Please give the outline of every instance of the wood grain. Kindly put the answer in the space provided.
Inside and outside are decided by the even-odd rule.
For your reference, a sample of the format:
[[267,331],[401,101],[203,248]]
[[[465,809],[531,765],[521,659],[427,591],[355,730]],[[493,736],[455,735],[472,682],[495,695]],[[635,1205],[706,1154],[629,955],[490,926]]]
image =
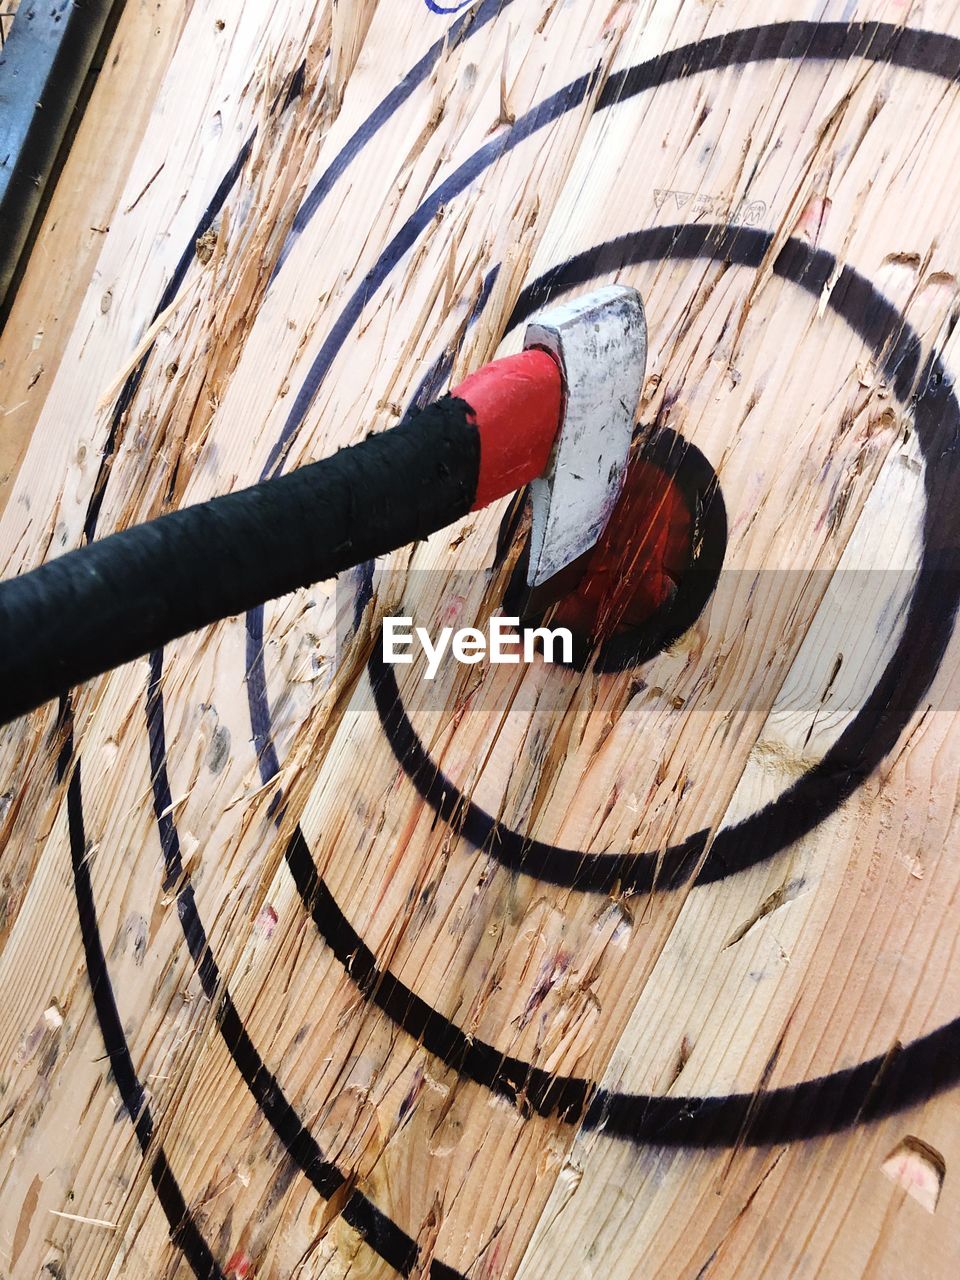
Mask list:
[[[956,1274],[957,1091],[921,1076],[947,1060],[902,1056],[957,1015],[955,838],[960,692],[954,639],[890,745],[825,818],[791,841],[772,820],[754,864],[723,877],[718,860],[748,855],[735,834],[847,743],[907,625],[932,495],[950,494],[952,449],[926,422],[926,382],[888,369],[893,342],[870,343],[887,303],[953,381],[956,306],[957,94],[949,72],[960,15],[955,3],[587,3],[477,6],[472,18],[364,3],[215,6],[195,0],[162,78],[145,30],[136,46],[158,81],[140,143],[112,203],[90,287],[73,278],[61,361],[31,411],[29,445],[0,525],[6,573],[78,544],[98,503],[97,534],[288,468],[397,421],[432,362],[451,351],[454,376],[520,344],[522,324],[504,334],[525,285],[581,254],[597,283],[620,279],[643,291],[651,342],[641,424],[677,434],[716,470],[729,519],[724,568],[706,609],[679,641],[640,667],[609,675],[547,666],[400,671],[399,696],[420,744],[463,798],[458,819],[440,818],[384,732],[368,667],[384,612],[469,623],[498,607],[523,537],[495,556],[506,503],[377,566],[360,625],[347,629],[356,577],[271,603],[257,620],[233,618],[75,692],[71,762],[58,776],[56,707],[4,730],[0,1026],[0,1275],[185,1276],[194,1272],[156,1186],[160,1153],[221,1276],[502,1275],[946,1277]],[[705,832],[687,877],[588,891],[504,867],[508,837],[479,849],[459,829],[469,804],[523,839],[595,855],[657,853]],[[764,1097],[875,1059],[879,1117],[799,1100],[782,1140],[756,1138]],[[686,1137],[618,1134],[589,1108],[594,1090],[689,1101]],[[117,1020],[112,1042],[90,986],[92,922],[76,911],[87,875]],[[157,324],[155,311],[218,186],[243,148],[242,164]],[[554,1077],[584,1082],[579,1105],[558,1114],[532,1081]],[[120,1040],[143,1089],[140,1140],[123,1104]],[[712,1146],[711,1105],[745,1098],[744,1124]],[[122,418],[111,427],[114,398],[146,357]],[[17,332],[27,334],[45,304],[25,294]],[[518,1059],[543,1074],[518,1083],[501,1060]]]
[[[3,376],[2,429],[0,436],[0,511],[6,504],[14,478],[49,390],[83,297],[88,290],[100,248],[163,75],[190,6],[183,0],[174,3],[137,0],[123,7],[105,64],[93,87],[88,113],[81,121],[39,230],[36,244],[0,337],[0,372]],[[2,9],[15,11],[16,6],[5,2]],[[109,146],[102,145],[105,134],[110,138]]]

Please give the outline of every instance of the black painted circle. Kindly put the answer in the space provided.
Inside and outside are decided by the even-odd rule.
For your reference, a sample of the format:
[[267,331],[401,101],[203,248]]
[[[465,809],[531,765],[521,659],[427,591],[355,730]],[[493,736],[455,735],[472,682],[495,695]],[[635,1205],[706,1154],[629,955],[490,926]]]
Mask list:
[[[679,580],[675,596],[639,625],[631,626],[607,638],[595,649],[579,649],[574,641],[573,668],[604,674],[619,673],[645,663],[678,641],[700,616],[715,589],[723,565],[727,540],[726,509],[719,480],[709,461],[697,447],[669,428],[655,426],[637,453],[635,461],[651,463],[678,488],[692,522],[692,558]],[[504,591],[503,612],[511,617],[519,612],[524,596],[529,553],[529,536]],[[499,567],[518,530],[523,507],[518,503],[504,516],[498,536],[494,567]],[[545,618],[530,617],[528,626],[540,626]],[[555,665],[567,665],[555,656]]]
[[[715,834],[707,860],[695,878],[698,884],[717,881],[769,859],[817,826],[847,800],[894,747],[930,686],[953,631],[960,594],[960,575],[951,571],[960,538],[960,474],[957,467],[960,409],[940,360],[933,354],[920,367],[920,340],[901,314],[858,273],[844,266],[829,296],[828,306],[864,341],[901,403],[912,407],[924,468],[926,505],[921,563],[900,640],[864,704],[821,761],[766,807]],[[376,645],[367,667],[383,729],[397,759],[422,798],[469,843],[512,871],[585,892],[675,890],[688,883],[708,842],[706,829],[662,850],[600,855],[535,839],[500,822],[467,797],[430,757],[405,711],[393,671]],[[772,246],[772,233],[741,227],[682,224],[634,232],[585,251],[549,271],[523,291],[508,326],[515,327],[545,303],[604,274],[651,261],[704,259],[757,268]],[[837,270],[834,256],[792,238],[782,247],[773,264],[773,272],[818,299]]]
[[[960,1080],[960,1017],[899,1050],[817,1078],[763,1092],[709,1097],[679,1097],[604,1090],[587,1078],[555,1076],[468,1035],[378,964],[319,876],[307,843],[298,829],[285,854],[302,900],[319,930],[366,997],[446,1065],[525,1109],[636,1142],[699,1147],[788,1142],[824,1134],[916,1104]],[[950,504],[959,483],[960,408],[940,359],[932,354],[920,368],[920,340],[893,306],[850,267],[839,273],[829,304],[869,345],[900,401],[911,405],[925,466],[926,500],[921,567],[898,648],[859,715],[820,764],[793,791],[807,787],[812,801],[834,808],[868,776],[862,759],[882,759],[930,684],[952,633],[960,591],[956,549],[960,540],[960,506]],[[674,227],[635,233],[583,253],[550,272],[524,292],[531,309],[555,294],[589,281],[596,261],[607,271],[644,260],[658,240],[668,244],[670,257],[718,257],[727,262],[756,266],[765,256],[771,236],[739,227]],[[370,672],[379,711],[397,754],[442,817],[457,824],[490,820],[455,791],[422,749],[397,696],[391,698],[375,653]],[[775,260],[773,271],[819,298],[836,265],[833,256],[790,240]],[[786,807],[780,828],[774,824],[788,795],[749,820],[770,842],[756,855],[722,874],[754,864],[783,847],[783,826],[810,820]],[[842,771],[835,753],[844,740],[860,747]],[[487,852],[504,862],[503,828],[489,837],[499,843]],[[598,873],[589,855],[560,850]],[[898,699],[895,679],[902,662],[906,694]],[[706,868],[697,883],[722,877]],[[633,870],[621,861],[614,871],[621,877]],[[864,719],[870,707],[878,711],[876,718]],[[542,845],[546,859],[558,851]]]
[[[960,1019],[906,1047],[893,1072],[884,1057],[821,1078],[756,1095],[692,1098],[608,1093],[584,1078],[547,1076],[529,1063],[504,1057],[500,1050],[469,1037],[377,964],[318,876],[304,838],[298,830],[285,855],[301,895],[321,933],[365,995],[449,1067],[529,1109],[637,1141],[700,1146],[787,1141],[833,1131],[862,1118],[880,1116],[922,1099],[960,1077],[960,1064],[949,1049],[960,1042]],[[829,303],[880,356],[881,367],[903,402],[914,385],[921,390],[912,402],[923,452],[944,457],[960,423],[960,412],[939,360],[932,356],[921,371],[919,340],[896,310],[864,279],[847,267],[838,277]],[[658,257],[711,257],[757,267],[770,245],[770,235],[746,228],[682,226],[639,232],[587,251],[552,271],[524,291],[511,325],[555,295],[625,265]],[[953,522],[936,499],[956,487],[956,470],[926,468],[928,506],[924,529],[924,569],[912,600],[899,652],[923,632],[925,660],[903,697],[887,696],[885,725],[870,724],[898,737],[897,717],[907,717],[929,684],[952,629],[957,583],[955,575],[939,575]],[[776,259],[774,271],[819,298],[836,265],[832,256],[791,240]],[[821,765],[811,774],[822,802],[836,807],[836,777]],[[771,855],[769,851],[735,866],[701,876],[701,880],[716,879]],[[840,787],[853,791],[865,775],[845,768]],[[866,706],[873,707],[889,673],[889,666]]]
[[[586,1120],[593,1125],[607,1105],[616,1131],[638,1140],[699,1146],[718,1142],[773,1142],[827,1132],[919,1102],[960,1079],[960,1022],[959,1018],[908,1046],[898,1055],[786,1089],[718,1098],[624,1097],[622,1106],[609,1096],[595,1095]],[[796,21],[742,29],[680,47],[612,76],[598,104],[601,109],[665,82],[711,70],[773,59],[838,61],[857,57],[926,72],[948,82],[960,80],[960,40],[942,34],[876,22],[851,24]],[[172,1233],[198,1277],[222,1277],[159,1145],[152,1142],[141,1109],[143,1094],[116,1009],[87,877],[78,763],[70,823],[77,900],[96,1011],[115,1079],[146,1156],[152,1150],[151,1174]],[[292,1159],[323,1195],[332,1194],[324,1172],[316,1167],[317,1146],[268,1071],[234,1012],[216,1023],[234,1062]],[[442,39],[383,101],[332,162],[296,217],[294,231],[298,235],[362,147],[391,117],[396,107],[428,74],[444,46]],[[167,783],[161,685],[162,655],[158,654],[151,680],[148,713],[157,815],[168,875],[180,860],[176,824],[161,803]],[[342,1212],[378,1253],[405,1274],[417,1261],[416,1243],[356,1190]],[[931,362],[935,391],[928,382],[922,412],[932,440],[938,414],[943,424],[939,444],[948,471],[955,472],[958,409],[940,364]],[[216,987],[217,971],[185,872],[178,894],[178,914],[205,991],[217,993],[230,1014],[229,993]],[[325,891],[298,831],[286,855],[303,897],[314,905],[314,918],[349,972],[355,973],[327,922],[318,919]],[[945,570],[954,578],[956,537],[939,542],[929,535],[944,531],[930,515],[931,505],[954,490],[952,473],[933,491],[928,477],[927,549],[931,570]],[[446,1042],[438,1043],[434,1014],[411,995],[411,1007],[428,1027],[424,1044],[452,1067],[461,1050],[455,1027],[438,1028]],[[452,40],[467,39],[512,1],[490,0],[450,27]],[[944,618],[936,609],[936,590],[922,598],[935,608],[931,618],[915,627],[917,640],[941,646]],[[269,737],[269,706],[250,695],[255,738]],[[249,141],[210,206],[223,202],[240,170]],[[454,1269],[433,1258],[429,1266],[432,1280],[463,1280]],[[512,136],[541,127],[539,107],[517,122]],[[858,766],[873,757],[852,742],[846,758]],[[827,771],[817,781],[828,803],[837,784]],[[879,720],[885,694],[895,703],[892,689],[875,689]],[[332,1180],[342,1186],[343,1176],[327,1165]],[[500,1093],[516,1093],[514,1086],[500,1082]],[[192,238],[180,263],[190,263]],[[803,818],[794,817],[794,828],[802,835]],[[845,768],[842,753],[830,768]],[[377,1003],[378,990],[362,988]],[[487,1049],[473,1042],[462,1048]]]

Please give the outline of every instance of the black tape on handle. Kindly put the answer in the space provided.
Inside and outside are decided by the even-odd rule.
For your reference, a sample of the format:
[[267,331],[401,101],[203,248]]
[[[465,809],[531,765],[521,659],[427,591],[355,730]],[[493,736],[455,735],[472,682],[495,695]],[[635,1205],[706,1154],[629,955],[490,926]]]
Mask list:
[[256,486],[166,515],[71,552],[0,586],[0,723],[6,723],[90,678],[146,654],[173,639],[428,536],[468,513],[476,491],[481,443],[466,402],[447,396],[393,428],[322,460]]

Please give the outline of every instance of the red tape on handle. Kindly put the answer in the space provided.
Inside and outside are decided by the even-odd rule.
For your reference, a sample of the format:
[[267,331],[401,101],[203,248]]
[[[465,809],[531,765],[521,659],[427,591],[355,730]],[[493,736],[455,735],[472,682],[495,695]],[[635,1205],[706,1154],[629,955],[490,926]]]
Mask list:
[[525,485],[545,471],[560,425],[563,407],[563,387],[561,369],[550,353],[532,348],[517,355],[496,361],[469,375],[451,394],[467,402],[480,435],[480,461],[477,488],[472,510],[477,510]]

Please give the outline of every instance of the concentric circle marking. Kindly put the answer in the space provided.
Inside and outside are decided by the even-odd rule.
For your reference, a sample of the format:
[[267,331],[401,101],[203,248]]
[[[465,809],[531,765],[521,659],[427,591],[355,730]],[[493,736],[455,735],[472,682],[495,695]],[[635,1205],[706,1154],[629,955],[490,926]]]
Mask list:
[[[959,1018],[907,1047],[892,1062],[872,1060],[853,1069],[772,1093],[699,1099],[655,1098],[594,1093],[585,1121],[613,1125],[637,1140],[702,1145],[715,1141],[776,1141],[828,1131],[911,1104],[955,1082],[960,1075],[960,1022]],[[656,85],[709,70],[773,59],[840,60],[856,57],[911,68],[950,81],[960,80],[960,42],[951,36],[881,23],[856,24],[795,22],[749,28],[682,47],[611,77],[599,102],[600,110]],[[947,461],[943,475],[928,481],[925,532],[926,579],[953,575],[956,528],[930,515],[954,489],[958,406],[940,363],[931,356],[921,409],[931,441],[938,438]],[[433,195],[443,203],[523,138],[582,101],[592,81],[584,76],[519,120],[510,132],[473,158],[472,172],[458,172]],[[344,1212],[378,1252],[405,1274],[416,1263],[416,1243],[356,1192]],[[248,656],[254,657],[249,682],[251,715],[266,781],[275,775],[278,765],[270,734],[270,715],[257,631],[262,635],[262,611],[254,611],[248,622]],[[177,1186],[160,1148],[151,1156],[168,1193],[160,1198],[176,1243],[197,1237],[198,1247],[185,1251],[196,1275],[222,1277],[188,1209],[177,1218]],[[314,365],[277,444],[271,466],[281,463],[287,445],[355,319],[345,312]],[[367,139],[389,119],[394,106],[389,95],[312,191],[293,227],[297,235]],[[310,1176],[303,1154],[292,1148],[265,1103],[272,1099],[290,1107],[272,1076],[266,1093],[258,1087],[258,1072],[267,1069],[243,1058],[237,1038],[244,1029],[220,1023],[219,1027],[235,1064],[298,1165]],[[122,1029],[104,1023],[99,1002],[97,1012],[112,1060],[126,1069],[115,1077],[132,1116],[142,1092]],[[946,620],[936,585],[922,596],[919,586],[911,601],[910,617],[925,603],[934,608],[930,618],[915,621],[919,640],[932,642],[939,661],[953,619]],[[161,766],[154,779],[156,804],[167,786],[161,695],[152,677],[151,747],[156,740]],[[379,262],[380,276],[367,281],[374,292],[421,233],[415,217]],[[206,938],[188,881],[180,890],[179,913],[191,949]],[[838,782],[823,767],[807,780],[809,803],[835,807]],[[110,982],[105,963],[94,971],[89,957],[102,954],[95,912],[80,915],[91,936],[87,950],[90,982]],[[459,39],[475,31],[510,0],[502,0],[454,23]],[[394,91],[398,105],[428,71],[434,48]],[[903,672],[910,687],[898,706],[916,705],[930,683],[924,672],[919,677]],[[174,824],[160,831],[166,860],[180,855]],[[901,366],[900,393],[920,364],[918,348]],[[895,702],[895,691],[877,683],[870,713],[882,714],[884,695]],[[786,808],[779,816],[784,826],[802,834],[806,819]],[[711,857],[712,879],[742,868],[734,850],[726,869]],[[287,855],[296,876],[297,848],[313,863],[298,832]],[[433,1280],[449,1280],[458,1274],[441,1262],[430,1263]],[[324,886],[299,877],[300,893],[310,902]],[[833,748],[831,768],[849,771],[839,743]],[[850,743],[861,767],[877,754]],[[848,275],[847,286],[856,281],[887,307],[867,283]],[[75,827],[82,839],[82,807],[78,801]],[[818,1105],[815,1119],[805,1113],[812,1100]],[[749,1134],[741,1132],[744,1119],[750,1118]]]
[[[937,466],[924,466],[926,503],[920,568],[899,641],[867,700],[823,758],[772,803],[714,836],[709,856],[697,875],[697,884],[714,882],[765,861],[811,831],[848,799],[893,748],[930,687],[951,636],[960,597],[960,577],[943,558],[960,543],[957,495],[960,483],[953,443],[960,413],[941,362],[932,354],[920,369],[921,340],[897,310],[851,267],[838,273],[828,306],[864,341],[902,404],[912,398],[918,443],[925,460],[937,459]],[[512,871],[586,892],[673,890],[687,884],[706,848],[708,832],[703,829],[662,850],[600,855],[536,840],[498,821],[468,798],[429,756],[403,706],[394,673],[375,646],[368,668],[382,725],[396,757],[423,799],[446,821],[455,822],[463,839]],[[526,287],[509,322],[513,328],[551,299],[613,271],[660,260],[705,259],[756,268],[771,248],[772,234],[749,228],[682,224],[639,231],[582,252]],[[773,273],[819,299],[837,269],[834,257],[795,239],[786,243],[773,264]]]
[[[668,1097],[603,1090],[587,1078],[555,1076],[468,1035],[378,964],[317,873],[303,834],[297,831],[285,854],[302,900],[318,929],[367,998],[453,1070],[529,1109],[632,1141],[699,1147],[786,1142],[831,1132],[908,1107],[960,1080],[960,1017],[911,1043],[893,1056],[874,1057],[846,1070],[765,1092],[701,1097]],[[913,394],[916,432],[923,456],[939,463],[925,468],[926,497],[921,566],[898,647],[861,711],[829,753],[784,796],[730,831],[748,831],[757,842],[746,853],[732,848],[719,868],[712,865],[719,836],[696,883],[709,883],[760,862],[792,842],[797,821],[813,826],[850,795],[894,744],[931,683],[952,633],[960,594],[960,572],[953,568],[952,551],[960,542],[960,511],[954,499],[960,482],[956,453],[960,432],[960,407],[939,358],[932,354],[920,369],[920,340],[896,309],[850,267],[838,275],[829,305],[867,343],[900,401]],[[397,757],[422,796],[471,843],[511,869],[555,883],[601,892],[615,884],[668,890],[687,882],[686,867],[698,852],[694,839],[674,848],[668,869],[656,879],[656,855],[592,855],[521,839],[468,801],[429,758],[403,709],[391,668],[380,662],[376,645],[369,667],[380,719]],[[630,234],[579,254],[528,287],[510,322],[517,323],[549,298],[593,280],[599,262],[604,272],[663,258],[711,258],[754,268],[766,257],[770,234],[742,228],[675,226]],[[833,256],[789,240],[773,264],[774,272],[819,299],[837,267]]]

